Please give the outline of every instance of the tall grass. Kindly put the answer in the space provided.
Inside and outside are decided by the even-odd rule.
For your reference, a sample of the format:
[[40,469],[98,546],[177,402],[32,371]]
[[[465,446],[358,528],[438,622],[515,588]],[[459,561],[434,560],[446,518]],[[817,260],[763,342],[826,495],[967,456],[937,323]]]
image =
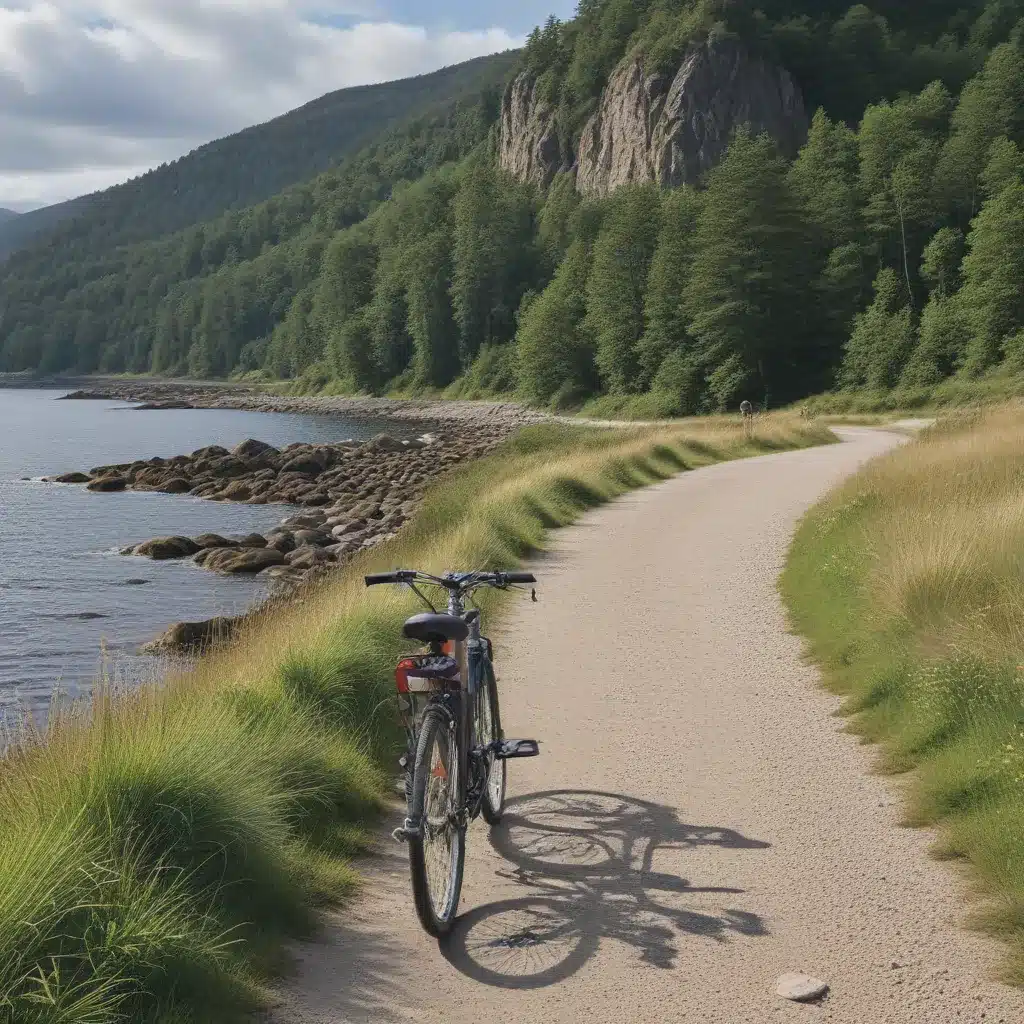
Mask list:
[[1024,398],[1024,375],[1004,369],[998,369],[980,377],[953,376],[929,387],[902,387],[886,391],[833,392],[811,397],[796,404],[813,414],[878,413],[953,409],[979,405],[991,405]]
[[813,511],[797,533],[782,586],[797,628],[809,638],[812,653],[825,668],[829,684],[846,697],[855,730],[883,744],[882,767],[894,772],[911,772],[909,822],[939,826],[941,855],[968,860],[980,894],[977,922],[1005,936],[1010,948],[1008,977],[1024,984],[1024,410],[1015,406],[963,413],[928,431],[920,440],[870,464]]
[[526,429],[491,458],[466,466],[433,487],[417,517],[400,535],[288,606],[268,611],[230,648],[205,658],[195,669],[165,682],[117,693],[101,689],[86,712],[58,717],[43,737],[27,737],[0,762],[0,1019],[8,1024],[229,1023],[260,1002],[262,980],[281,967],[285,939],[313,931],[316,905],[344,897],[357,882],[349,859],[361,849],[386,796],[396,741],[389,672],[402,649],[399,624],[416,605],[394,589],[364,590],[363,573],[402,565],[436,571],[464,567],[508,567],[542,544],[546,530],[621,492],[709,462],[829,440],[824,429],[784,419],[760,423],[755,438],[746,439],[735,423],[713,422],[666,430],[605,431],[554,426]]

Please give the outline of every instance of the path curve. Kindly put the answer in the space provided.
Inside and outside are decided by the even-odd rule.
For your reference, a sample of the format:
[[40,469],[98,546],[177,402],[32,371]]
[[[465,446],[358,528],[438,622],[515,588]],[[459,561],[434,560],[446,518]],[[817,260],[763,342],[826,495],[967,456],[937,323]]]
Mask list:
[[[775,583],[797,520],[833,484],[902,439],[892,434],[849,428],[838,445],[713,466],[625,497],[555,535],[553,551],[538,564],[540,602],[512,608],[496,640],[506,732],[542,740],[543,757],[510,765],[510,805],[505,827],[490,833],[480,822],[471,829],[460,930],[442,949],[420,931],[412,908],[404,850],[389,845],[369,866],[366,894],[330,922],[328,941],[300,949],[297,978],[271,1017],[278,1024],[477,1024],[481,1021],[575,1023],[830,1021],[848,1024],[1024,1021],[1024,995],[992,982],[999,952],[994,943],[960,928],[965,912],[959,879],[928,858],[929,834],[901,828],[897,786],[869,773],[873,753],[843,731],[836,699],[822,691],[786,626]],[[827,979],[832,992],[820,1006],[785,1003],[774,992],[777,977],[792,970]]]

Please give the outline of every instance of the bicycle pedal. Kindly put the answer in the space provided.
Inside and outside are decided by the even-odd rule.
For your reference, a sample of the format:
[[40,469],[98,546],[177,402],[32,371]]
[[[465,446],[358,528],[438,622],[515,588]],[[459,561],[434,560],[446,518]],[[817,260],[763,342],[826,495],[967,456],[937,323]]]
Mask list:
[[495,754],[496,759],[505,760],[538,756],[540,752],[538,742],[534,740],[505,740]]

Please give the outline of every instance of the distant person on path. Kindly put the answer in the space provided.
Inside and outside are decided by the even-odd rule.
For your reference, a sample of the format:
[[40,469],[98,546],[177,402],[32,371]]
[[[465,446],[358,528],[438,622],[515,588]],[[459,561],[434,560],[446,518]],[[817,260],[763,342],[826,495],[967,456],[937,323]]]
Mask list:
[[743,418],[745,432],[749,437],[752,431],[754,410],[751,402],[745,399],[740,406],[740,411]]

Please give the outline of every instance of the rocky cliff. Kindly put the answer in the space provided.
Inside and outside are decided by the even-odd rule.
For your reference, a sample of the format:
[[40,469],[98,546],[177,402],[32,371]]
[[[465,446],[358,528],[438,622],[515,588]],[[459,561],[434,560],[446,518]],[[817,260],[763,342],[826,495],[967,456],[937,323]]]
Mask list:
[[[599,108],[584,128],[575,160],[578,190],[585,195],[603,195],[626,183],[655,182],[665,186],[695,183],[722,158],[735,129],[746,123],[755,133],[768,132],[788,155],[793,156],[807,137],[808,119],[800,89],[786,70],[754,55],[736,40],[712,40],[690,49],[675,76],[646,75],[639,60],[625,60],[613,73],[603,93]],[[560,167],[569,163],[558,149],[550,108],[536,100],[534,84],[526,74],[519,76],[506,93],[501,126],[501,164],[517,178],[546,184]]]
[[562,165],[562,157],[551,107],[540,99],[535,81],[529,73],[523,71],[508,87],[503,98],[500,137],[500,164],[518,180],[533,182],[545,188]]

